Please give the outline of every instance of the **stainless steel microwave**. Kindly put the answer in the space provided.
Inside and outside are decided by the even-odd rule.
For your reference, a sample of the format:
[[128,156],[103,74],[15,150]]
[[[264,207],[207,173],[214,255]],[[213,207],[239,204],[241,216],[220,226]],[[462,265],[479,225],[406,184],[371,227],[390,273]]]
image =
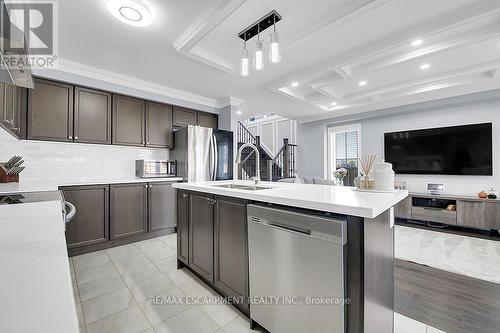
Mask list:
[[136,160],[136,176],[140,178],[147,178],[170,177],[176,177],[176,161],[152,160]]

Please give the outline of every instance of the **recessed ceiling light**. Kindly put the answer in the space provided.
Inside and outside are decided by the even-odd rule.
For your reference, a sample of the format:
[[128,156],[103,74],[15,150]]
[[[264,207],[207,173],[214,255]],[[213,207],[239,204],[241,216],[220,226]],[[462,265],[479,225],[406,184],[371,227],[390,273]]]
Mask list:
[[361,81],[357,84],[360,86],[366,86],[367,85],[367,81]]
[[242,113],[243,112],[239,110],[235,113],[238,115],[241,115]]
[[423,63],[420,67],[421,70],[425,70],[430,68],[430,64],[426,63],[424,65]]
[[334,106],[338,105],[337,104],[336,102],[333,102],[329,105]]
[[125,23],[135,26],[141,26],[141,27],[150,25],[152,22],[152,12],[149,5],[143,0],[107,0],[108,9],[114,17]]
[[297,82],[292,82],[291,85],[293,87],[298,87],[299,85],[299,83]]
[[415,47],[420,45],[423,44],[423,40],[422,39],[419,39],[415,40],[410,44]]

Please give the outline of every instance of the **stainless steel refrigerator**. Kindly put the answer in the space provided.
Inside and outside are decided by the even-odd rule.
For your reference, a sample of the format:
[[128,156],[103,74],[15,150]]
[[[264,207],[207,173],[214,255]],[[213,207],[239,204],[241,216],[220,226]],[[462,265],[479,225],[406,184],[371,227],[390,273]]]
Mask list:
[[188,126],[178,130],[174,133],[174,142],[175,148],[170,151],[169,160],[177,160],[177,176],[183,178],[183,181],[194,182],[218,180],[233,180],[233,132],[213,129],[197,126]]

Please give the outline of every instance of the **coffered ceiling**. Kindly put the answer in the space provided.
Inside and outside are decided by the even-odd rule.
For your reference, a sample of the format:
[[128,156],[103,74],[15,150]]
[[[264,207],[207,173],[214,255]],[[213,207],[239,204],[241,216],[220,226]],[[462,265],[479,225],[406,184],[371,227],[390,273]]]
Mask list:
[[[496,0],[268,0],[184,0],[149,0],[156,13],[153,25],[145,29],[131,28],[111,19],[100,1],[65,0],[60,2],[61,30],[60,46],[62,59],[153,83],[157,86],[184,91],[213,106],[222,106],[229,96],[242,100],[243,117],[272,112],[303,121],[341,117],[401,105],[500,88],[500,1]],[[283,62],[275,65],[267,64],[262,72],[251,72],[250,77],[240,77],[237,72],[242,45],[237,33],[273,9],[284,17],[277,25],[283,50]],[[265,47],[269,39],[267,31],[262,34]],[[253,50],[254,44],[250,40],[248,49]]]

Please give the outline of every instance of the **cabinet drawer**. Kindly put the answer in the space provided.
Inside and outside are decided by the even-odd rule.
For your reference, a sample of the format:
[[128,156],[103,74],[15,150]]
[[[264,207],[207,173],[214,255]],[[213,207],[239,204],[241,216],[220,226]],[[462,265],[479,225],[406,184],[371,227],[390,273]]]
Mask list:
[[417,207],[413,206],[411,215],[412,219],[419,220],[449,224],[457,224],[457,215],[456,211],[450,211],[445,209],[441,209],[426,207]]

